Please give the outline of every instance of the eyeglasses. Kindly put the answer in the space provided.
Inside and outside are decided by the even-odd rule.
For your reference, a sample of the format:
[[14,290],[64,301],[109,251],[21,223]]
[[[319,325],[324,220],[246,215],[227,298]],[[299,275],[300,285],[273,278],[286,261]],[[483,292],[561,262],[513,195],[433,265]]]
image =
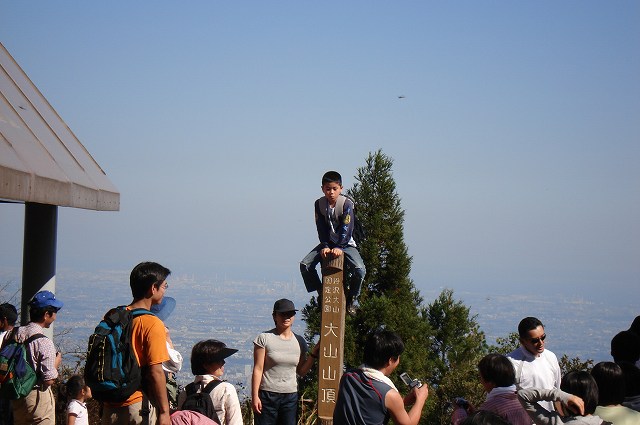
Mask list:
[[545,340],[546,338],[546,334],[543,334],[541,337],[537,338],[531,338],[530,341],[533,344],[538,344],[540,342]]

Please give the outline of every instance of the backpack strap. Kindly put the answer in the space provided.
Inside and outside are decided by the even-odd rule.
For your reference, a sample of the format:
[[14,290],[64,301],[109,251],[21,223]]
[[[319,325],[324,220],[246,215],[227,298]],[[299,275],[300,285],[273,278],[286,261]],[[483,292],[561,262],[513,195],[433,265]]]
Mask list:
[[26,339],[24,343],[27,344],[28,344],[37,339],[47,337],[43,334],[39,333],[33,335],[27,339]]
[[192,382],[184,387],[184,391],[185,391],[187,396],[191,395],[197,392],[196,388],[195,383]]
[[[339,219],[342,215],[344,211],[344,204],[346,199],[350,199],[346,195],[340,194],[336,201],[335,210],[336,219]],[[329,221],[328,210],[328,202],[325,196],[319,199],[319,208],[321,213],[327,221]]]
[[[36,373],[36,377],[38,374],[36,370],[36,368],[32,361],[32,355],[30,347],[30,343],[38,339],[47,337],[45,335],[41,333],[37,333],[26,339],[23,344],[24,344],[27,356],[27,360]],[[14,336],[14,342],[15,340],[15,334]]]
[[24,344],[28,344],[37,339],[41,338],[46,337],[44,334],[40,333],[35,334],[23,341],[18,341],[18,339],[16,339],[16,334],[19,328],[20,327],[14,327],[6,337],[5,340],[6,343],[13,342]]
[[132,317],[136,317],[149,314],[155,316],[155,313],[154,313],[149,310],[142,308],[138,308],[130,310],[132,314]]
[[202,393],[210,394],[213,389],[223,382],[224,381],[214,379],[214,380],[210,382],[203,388]]
[[346,196],[341,194],[337,199],[336,201],[335,210],[336,218],[338,219],[343,215],[344,209],[344,204],[347,198]]

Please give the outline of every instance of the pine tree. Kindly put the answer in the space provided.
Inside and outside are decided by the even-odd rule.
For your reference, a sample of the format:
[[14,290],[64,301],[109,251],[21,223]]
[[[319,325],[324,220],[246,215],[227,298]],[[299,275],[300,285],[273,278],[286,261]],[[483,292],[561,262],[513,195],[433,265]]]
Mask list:
[[426,307],[423,312],[424,317],[434,331],[434,335],[431,339],[429,354],[432,359],[433,368],[428,378],[435,390],[431,391],[423,423],[449,423],[451,412],[447,405],[456,397],[464,397],[477,406],[484,400],[484,394],[478,378],[477,363],[487,352],[485,335],[480,329],[475,316],[470,315],[470,308],[465,306],[462,302],[454,299],[452,290],[446,289],[440,293],[439,297]]
[[409,276],[412,259],[409,255],[404,239],[404,213],[392,174],[393,160],[380,151],[369,154],[364,167],[359,168],[355,183],[348,193],[357,203],[357,214],[366,235],[360,249],[367,271],[360,298],[360,310],[354,319],[350,321],[345,338],[345,363],[356,366],[361,363],[363,346],[370,333],[380,328],[385,328],[398,333],[405,343],[405,349],[399,369],[408,371],[415,376],[423,376],[426,370],[427,342],[431,331],[427,323],[420,318],[420,308],[422,299]]

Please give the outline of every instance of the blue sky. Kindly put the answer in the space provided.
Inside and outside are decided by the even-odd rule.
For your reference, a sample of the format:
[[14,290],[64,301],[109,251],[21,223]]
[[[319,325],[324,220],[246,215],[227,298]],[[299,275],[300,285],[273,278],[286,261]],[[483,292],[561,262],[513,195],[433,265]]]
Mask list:
[[[330,168],[342,172],[347,188],[370,152],[380,149],[395,160],[393,172],[406,214],[405,239],[413,259],[412,277],[419,289],[439,287],[493,291],[561,288],[587,294],[605,287],[640,296],[640,3],[633,1],[500,2],[266,1],[45,2],[4,0],[0,2],[0,40],[99,163],[122,194],[120,212],[59,209],[58,267],[86,270],[129,269],[143,259],[157,260],[179,273],[300,281],[297,263],[316,242],[311,202],[320,195],[320,176]],[[21,268],[23,205],[0,205],[0,266]]]

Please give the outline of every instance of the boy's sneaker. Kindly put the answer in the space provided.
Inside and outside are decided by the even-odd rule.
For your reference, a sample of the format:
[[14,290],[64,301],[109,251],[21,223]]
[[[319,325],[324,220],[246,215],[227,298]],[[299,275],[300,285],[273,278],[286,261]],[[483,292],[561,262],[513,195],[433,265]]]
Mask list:
[[347,296],[346,303],[346,309],[347,313],[351,316],[355,316],[357,312],[357,307],[354,303],[353,297],[351,296]]

